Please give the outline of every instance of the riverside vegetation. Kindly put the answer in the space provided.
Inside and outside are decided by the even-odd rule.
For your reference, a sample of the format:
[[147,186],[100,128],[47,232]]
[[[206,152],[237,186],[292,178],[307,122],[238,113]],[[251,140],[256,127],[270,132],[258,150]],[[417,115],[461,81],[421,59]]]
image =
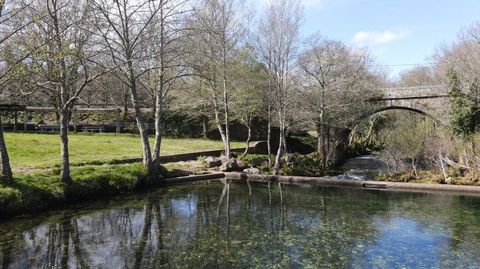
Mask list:
[[[150,186],[161,185],[163,177],[167,177],[174,166],[170,165],[162,166],[160,173],[157,177],[151,178],[143,165],[139,163],[125,164],[119,164],[125,158],[138,158],[141,154],[137,136],[125,134],[120,135],[102,134],[96,134],[92,135],[80,134],[71,135],[72,176],[73,182],[68,186],[59,180],[59,168],[57,136],[48,134],[4,133],[12,156],[11,162],[14,171],[18,171],[15,175],[13,184],[0,186],[0,214],[30,211],[35,211],[42,208],[59,205],[69,201],[130,192]],[[222,148],[222,142],[199,139],[174,139],[166,138],[162,150],[163,154],[168,155],[195,152]],[[243,144],[233,141],[232,145],[235,149]]]

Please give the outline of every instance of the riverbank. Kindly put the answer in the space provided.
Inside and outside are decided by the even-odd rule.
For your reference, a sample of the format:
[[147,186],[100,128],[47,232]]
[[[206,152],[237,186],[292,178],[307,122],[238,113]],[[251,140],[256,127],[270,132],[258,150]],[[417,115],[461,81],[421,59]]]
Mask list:
[[[42,169],[27,173],[15,173],[15,183],[11,186],[0,186],[0,217],[24,213],[37,212],[78,202],[115,195],[138,192],[146,189],[158,187],[168,184],[185,183],[200,180],[207,180],[225,177],[240,180],[246,179],[263,182],[270,181],[288,183],[300,183],[315,184],[325,186],[342,186],[367,189],[419,191],[438,191],[460,193],[480,194],[480,187],[460,186],[441,184],[423,184],[417,181],[403,182],[374,181],[368,180],[353,180],[349,178],[328,177],[271,176],[266,174],[260,175],[249,175],[241,173],[229,173],[225,174],[212,172],[208,175],[192,176],[186,176],[173,172],[177,169],[194,170],[198,173],[207,169],[202,161],[193,161],[199,156],[220,155],[219,150],[164,156],[165,160],[172,161],[164,165],[157,178],[148,178],[146,170],[140,163],[138,158],[103,162],[97,161],[95,165],[87,164],[72,165],[72,174],[73,184],[67,186],[59,181],[59,168]],[[244,159],[250,166],[265,162],[264,155],[251,155]],[[348,168],[358,174],[358,165],[356,164]],[[253,143],[252,152],[258,150],[259,143]],[[366,158],[360,158],[363,165]],[[360,172],[372,172],[364,170]],[[397,181],[391,178],[390,181]]]
[[230,180],[239,181],[266,182],[276,182],[290,184],[310,184],[333,187],[347,187],[363,189],[376,190],[407,191],[434,192],[442,192],[456,194],[464,194],[480,196],[480,186],[457,185],[441,184],[410,183],[406,183],[383,181],[356,180],[348,179],[341,179],[326,177],[312,177],[290,176],[257,175],[241,173],[225,173],[225,177]]
[[0,186],[0,215],[3,216],[27,212],[33,212],[47,208],[57,206],[77,200],[82,200],[99,196],[104,196],[129,192],[139,189],[143,185],[147,186],[160,184],[160,180],[156,179],[149,179],[147,184],[147,173],[141,164],[125,164],[121,165],[109,165],[76,167],[72,168],[71,173],[73,182],[69,187],[59,181],[59,169],[53,169],[25,174],[19,174],[15,176],[14,183],[10,186]]
[[442,174],[437,171],[429,170],[418,170],[417,175],[412,171],[408,171],[391,175],[382,175],[377,177],[378,180],[383,181],[405,183],[412,183],[419,184],[417,183],[430,184],[441,184],[469,186],[480,186],[480,176],[476,173],[472,171],[463,171],[452,169],[448,169],[447,174],[447,178]]
[[225,173],[211,173],[207,174],[176,177],[171,177],[174,164],[166,164],[171,169],[163,168],[159,177],[155,178],[149,178],[145,168],[139,163],[134,164],[124,164],[76,167],[72,168],[72,176],[73,182],[71,186],[67,186],[58,180],[59,170],[50,170],[16,176],[14,185],[8,187],[0,186],[0,218],[25,213],[35,213],[53,208],[61,208],[69,204],[100,198],[104,198],[115,195],[138,192],[170,184],[178,184],[223,178],[238,181],[295,183],[337,187],[346,187],[372,190],[438,192],[480,196],[480,187],[442,184],[405,183],[395,182],[342,179],[325,177],[275,176],[269,175],[255,175],[235,172]]
[[[58,208],[72,203],[99,198],[105,198],[110,196],[138,192],[165,185],[215,179],[224,177],[224,173],[211,173],[195,175],[172,177],[174,170],[162,167],[160,175],[154,178],[148,176],[146,169],[139,163],[134,164],[127,164],[77,167],[73,168],[71,172],[73,182],[69,187],[59,181],[59,170],[53,170],[25,174],[15,177],[13,186],[0,186],[0,216],[3,217],[17,214],[28,213],[32,213],[53,208]],[[167,166],[175,166],[173,163]]]
[[[173,182],[164,178],[183,176],[185,174],[175,169],[193,168],[187,161],[195,160],[201,156],[221,156],[223,145],[221,141],[217,141],[198,139],[164,139],[162,146],[162,155],[160,160],[163,165],[158,178],[149,178],[146,170],[141,164],[141,151],[138,142],[138,136],[127,134],[70,134],[70,151],[72,184],[68,186],[59,181],[59,150],[58,135],[52,134],[17,133],[5,133],[12,166],[14,170],[14,183],[8,186],[0,186],[0,217],[43,210],[82,200],[86,200],[113,195],[135,192]],[[243,142],[232,142],[232,152],[244,152]],[[259,143],[251,143],[253,152]],[[203,163],[197,161],[195,165],[202,167]],[[205,170],[201,167],[194,170]]]

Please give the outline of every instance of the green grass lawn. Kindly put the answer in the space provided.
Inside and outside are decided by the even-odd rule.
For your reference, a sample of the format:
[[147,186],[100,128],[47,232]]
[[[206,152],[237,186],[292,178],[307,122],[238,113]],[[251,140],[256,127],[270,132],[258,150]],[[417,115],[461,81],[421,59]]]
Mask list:
[[[141,146],[140,139],[137,135],[123,134],[69,134],[70,150],[70,160],[72,164],[96,161],[108,161],[129,158],[141,158]],[[60,163],[60,139],[58,135],[44,134],[5,133],[5,137],[10,157],[11,164],[14,169],[25,168],[29,168],[52,167]],[[164,138],[162,142],[162,146],[161,155],[167,155],[178,154],[210,150],[222,149],[223,145],[221,141],[216,141],[196,139],[178,139]],[[245,144],[238,142],[232,142],[232,148],[243,147]],[[151,138],[151,145],[153,145],[153,138]]]

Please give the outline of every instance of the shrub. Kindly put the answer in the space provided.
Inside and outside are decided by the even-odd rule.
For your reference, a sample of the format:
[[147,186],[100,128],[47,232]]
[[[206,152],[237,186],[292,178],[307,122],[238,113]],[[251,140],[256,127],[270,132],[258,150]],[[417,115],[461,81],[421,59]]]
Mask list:
[[248,154],[246,155],[241,157],[240,160],[244,161],[244,162],[253,167],[261,167],[268,166],[268,155],[254,154]]
[[305,155],[295,154],[291,154],[288,163],[284,164],[280,171],[281,175],[298,176],[322,176],[326,174],[321,168],[320,163],[321,165],[321,156],[317,153],[310,153],[312,154]]
[[3,212],[4,212],[10,207],[17,207],[21,204],[22,200],[22,195],[20,191],[16,189],[9,187],[5,187],[1,186],[0,189],[0,207],[2,211]]

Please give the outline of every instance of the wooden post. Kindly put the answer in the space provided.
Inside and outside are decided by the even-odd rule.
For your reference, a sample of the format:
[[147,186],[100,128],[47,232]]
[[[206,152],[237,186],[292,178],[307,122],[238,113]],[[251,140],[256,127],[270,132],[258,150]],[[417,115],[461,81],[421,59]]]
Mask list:
[[28,112],[25,108],[24,113],[24,121],[23,119],[24,123],[23,121],[24,125],[24,132],[27,132],[28,130],[27,131],[28,127]]
[[116,113],[116,133],[121,133],[121,120],[120,109],[117,109],[115,115]]
[[14,112],[14,130],[12,131],[16,132],[17,131],[18,117],[18,112],[16,109]]

